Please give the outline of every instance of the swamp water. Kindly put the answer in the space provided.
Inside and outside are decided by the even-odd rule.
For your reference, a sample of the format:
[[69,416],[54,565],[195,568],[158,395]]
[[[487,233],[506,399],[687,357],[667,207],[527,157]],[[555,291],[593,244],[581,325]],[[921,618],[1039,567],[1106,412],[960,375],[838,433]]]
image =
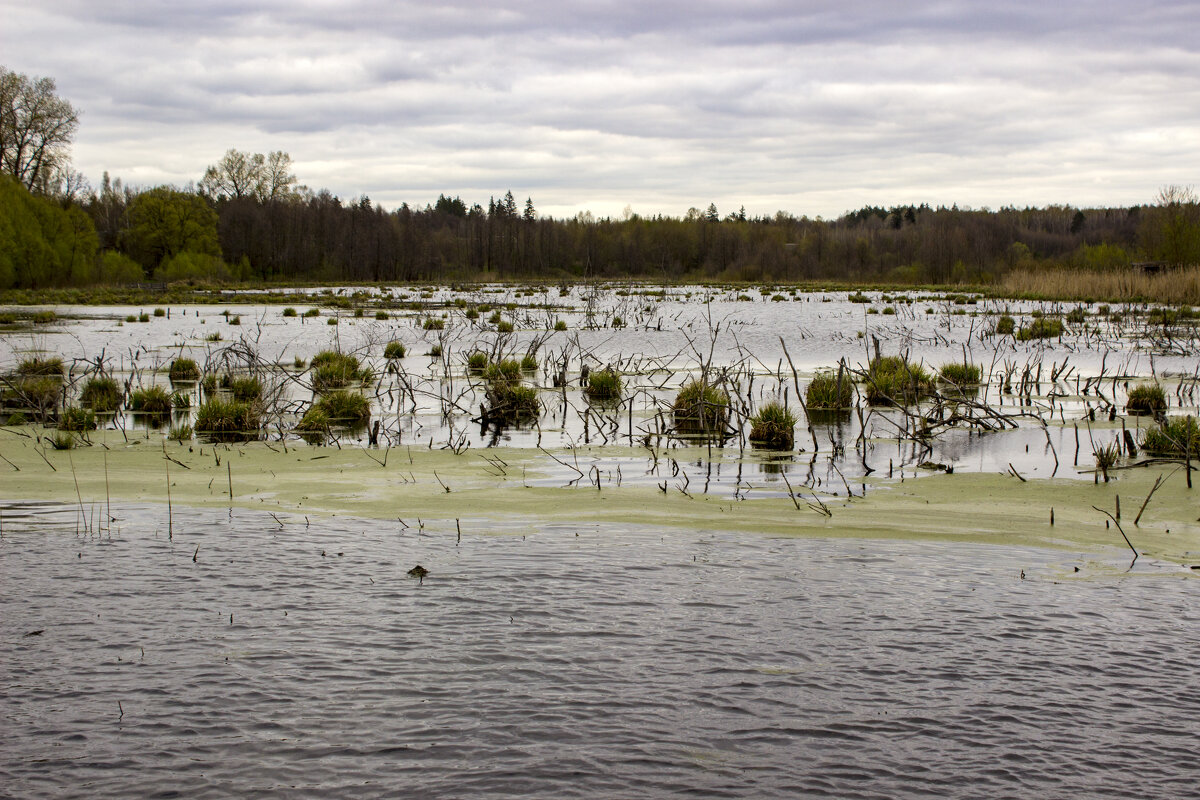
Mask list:
[[[162,507],[129,507],[112,534],[80,535],[72,509],[48,504],[8,504],[0,550],[2,622],[0,793],[15,797],[593,797],[603,796],[1056,797],[1196,797],[1198,787],[1200,584],[1141,566],[1135,574],[1078,580],[1073,566],[1125,568],[1118,556],[940,542],[817,539],[594,525],[507,525],[457,536],[452,524],[404,529],[392,522],[329,518],[313,523],[248,511],[174,511],[172,537]],[[406,575],[418,562],[430,571],[422,581]]]
[[[1131,536],[1147,556],[1134,561],[1101,512],[1123,491],[1128,522],[1150,487],[1144,469],[1093,488],[1092,448],[1148,422],[1104,414],[1123,403],[1126,381],[1167,375],[1172,413],[1196,413],[1194,331],[1172,332],[1096,315],[1061,339],[1027,343],[987,335],[997,316],[1052,307],[918,298],[877,316],[834,292],[772,302],[770,292],[643,295],[573,290],[564,297],[498,287],[463,293],[437,289],[413,311],[419,291],[362,294],[363,318],[327,305],[340,296],[311,295],[322,316],[286,318],[273,306],[193,306],[144,323],[116,324],[139,309],[59,308],[59,324],[4,331],[0,370],[37,351],[66,358],[73,388],[103,352],[106,370],[135,385],[169,385],[161,369],[182,353],[207,370],[263,374],[272,403],[265,441],[239,446],[163,443],[165,433],[122,411],[80,451],[51,451],[36,428],[0,429],[0,454],[21,469],[0,480],[0,796],[27,797],[737,796],[924,797],[1199,797],[1200,690],[1197,686],[1200,511],[1173,472]],[[703,361],[729,371],[748,409],[804,386],[817,368],[865,363],[872,342],[933,366],[967,356],[985,367],[984,397],[1019,426],[992,434],[951,429],[926,447],[904,436],[904,415],[878,407],[816,424],[816,452],[801,420],[792,454],[755,452],[739,435],[710,447],[663,436],[664,407]],[[290,432],[311,396],[305,372],[289,365],[330,347],[358,353],[375,368],[369,394],[382,445],[370,449],[361,430],[313,448]],[[463,365],[472,350],[519,356],[537,341],[539,367],[522,379],[539,388],[544,411],[535,424],[481,430],[472,420],[483,393]],[[619,365],[629,390],[618,410],[589,407],[578,385],[582,365]],[[509,335],[463,311],[487,301],[516,324]],[[1001,391],[1004,375],[1035,374],[1041,380],[1027,401]],[[959,474],[915,479],[924,460],[949,463]],[[391,373],[380,353],[391,339],[409,349]],[[572,382],[554,388],[552,374],[565,361]],[[426,330],[423,320],[445,314],[444,330]],[[833,511],[828,519],[814,510],[819,494]],[[952,508],[935,505],[954,485]]]

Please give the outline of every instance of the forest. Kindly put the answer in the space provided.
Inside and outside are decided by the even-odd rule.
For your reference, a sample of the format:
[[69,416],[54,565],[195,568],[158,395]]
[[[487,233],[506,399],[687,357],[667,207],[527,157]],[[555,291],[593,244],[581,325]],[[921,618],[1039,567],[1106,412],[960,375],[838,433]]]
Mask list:
[[1166,267],[1200,264],[1200,204],[1190,187],[1167,186],[1144,205],[1108,208],[1043,207],[976,209],[918,203],[889,207],[865,206],[829,220],[779,211],[770,216],[748,216],[744,210],[722,214],[712,203],[677,216],[595,217],[587,212],[561,219],[540,215],[531,197],[520,203],[510,190],[483,202],[443,194],[423,205],[386,209],[365,196],[347,199],[299,185],[287,152],[251,153],[231,149],[188,186],[131,187],[105,173],[97,189],[70,168],[69,146],[79,119],[71,104],[56,96],[53,80],[29,78],[0,68],[0,289],[185,281],[196,283],[382,282],[622,278],[668,281],[822,281],[991,285],[1010,272],[1066,268],[1112,272],[1150,261]]

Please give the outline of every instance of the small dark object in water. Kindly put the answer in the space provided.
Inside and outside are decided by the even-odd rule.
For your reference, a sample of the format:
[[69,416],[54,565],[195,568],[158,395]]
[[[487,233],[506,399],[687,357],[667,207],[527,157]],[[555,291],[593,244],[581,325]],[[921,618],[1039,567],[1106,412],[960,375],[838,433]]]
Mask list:
[[952,472],[952,468],[945,464],[938,462],[926,461],[919,464],[917,468],[939,471]]
[[429,574],[427,569],[418,564],[406,573],[411,577],[417,577],[423,584],[423,579]]
[[43,628],[38,630],[31,631],[23,635],[26,637],[38,636],[45,632]]

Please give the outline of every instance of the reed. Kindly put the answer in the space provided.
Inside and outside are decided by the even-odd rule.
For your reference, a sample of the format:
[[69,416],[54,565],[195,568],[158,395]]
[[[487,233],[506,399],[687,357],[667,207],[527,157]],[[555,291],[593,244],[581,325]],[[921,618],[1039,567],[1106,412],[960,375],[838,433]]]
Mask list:
[[1157,384],[1145,384],[1134,387],[1128,394],[1126,408],[1128,414],[1153,414],[1166,409],[1167,405],[1166,395],[1162,387]]
[[1118,302],[1146,301],[1170,304],[1200,304],[1200,264],[1151,274],[1130,270],[1096,271],[1073,269],[1016,270],[1008,274],[1001,283],[1002,292],[1011,296],[1068,300]]
[[115,411],[120,405],[123,398],[122,390],[116,380],[111,377],[103,376],[89,379],[84,385],[80,395],[80,402],[94,411],[103,413]]
[[848,409],[853,406],[854,393],[852,383],[848,376],[842,375],[840,379],[837,373],[829,372],[819,372],[812,380],[805,389],[805,406],[812,411],[832,411]]
[[751,419],[751,431],[749,437],[750,443],[781,450],[790,450],[794,444],[794,430],[797,420],[794,414],[785,406],[778,402],[770,402],[760,408]]
[[727,427],[730,401],[729,395],[720,388],[705,381],[693,379],[682,387],[675,398],[672,408],[675,427],[678,431],[686,433],[706,433],[722,431]]
[[623,382],[619,374],[613,369],[607,367],[589,374],[585,391],[589,400],[602,403],[614,402],[620,399],[623,393]]

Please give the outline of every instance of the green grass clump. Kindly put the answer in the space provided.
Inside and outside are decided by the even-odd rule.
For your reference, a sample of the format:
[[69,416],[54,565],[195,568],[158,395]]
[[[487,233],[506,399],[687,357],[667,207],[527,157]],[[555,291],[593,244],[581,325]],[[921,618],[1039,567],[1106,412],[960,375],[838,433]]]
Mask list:
[[370,377],[370,371],[362,368],[357,357],[331,350],[326,350],[317,354],[311,361],[313,390],[322,393],[343,388],[353,383],[362,383]]
[[389,360],[403,359],[406,354],[406,349],[404,343],[397,341],[389,341],[385,347],[384,352],[384,357]]
[[16,371],[18,377],[47,377],[51,376],[60,377],[64,374],[63,360],[59,357],[39,358],[34,357],[20,362]]
[[293,307],[287,307],[283,309],[282,316],[285,317],[297,317],[297,310]]
[[701,433],[722,432],[728,427],[729,395],[718,387],[701,380],[693,379],[681,388],[672,406],[675,427],[678,431],[686,433]]
[[513,382],[502,380],[490,385],[486,393],[488,404],[488,417],[503,423],[513,423],[537,417],[542,412],[536,389]]
[[514,329],[513,323],[506,320],[502,320],[496,324],[497,332],[502,333],[511,333]]
[[982,371],[980,365],[963,362],[953,362],[942,365],[939,371],[939,375],[943,380],[958,386],[976,385],[980,382]]
[[851,378],[843,375],[840,382],[837,374],[832,372],[821,372],[816,375],[806,388],[805,393],[805,401],[807,408],[811,411],[828,411],[850,409],[853,405],[854,392]]
[[608,403],[620,400],[623,393],[623,383],[619,374],[613,369],[608,367],[590,373],[585,391],[588,398],[595,402]]
[[250,402],[259,400],[262,396],[263,388],[262,382],[256,377],[249,376],[232,379],[229,387],[234,399],[241,402]]
[[47,438],[51,445],[56,450],[71,450],[75,445],[75,438],[72,433],[64,431],[59,431]]
[[554,328],[555,331],[567,331],[568,327],[566,321],[560,319],[555,322]]
[[190,440],[193,436],[193,427],[188,424],[184,423],[177,426],[172,426],[169,431],[168,436],[170,440],[181,442]]
[[423,329],[429,331],[437,331],[445,329],[445,319],[431,317],[426,319],[423,324]]
[[166,310],[163,308],[154,308],[153,313],[154,317],[158,317],[160,318],[166,316]]
[[178,358],[171,362],[169,369],[169,378],[173,383],[182,381],[191,382],[198,381],[201,373],[198,366],[194,360],[187,358]]
[[217,398],[210,398],[198,408],[195,423],[195,430],[211,440],[220,442],[241,441],[257,437],[260,424],[260,415],[255,405],[247,402]]
[[134,390],[130,395],[129,404],[130,411],[158,415],[170,413],[172,407],[171,396],[162,386],[152,386],[147,388]]
[[1200,424],[1195,416],[1178,416],[1168,418],[1162,423],[1146,430],[1142,444],[1142,449],[1151,454],[1170,456],[1200,455]]
[[51,310],[42,310],[35,312],[32,316],[32,322],[39,324],[46,324],[55,322],[57,319],[57,314]]
[[80,432],[94,430],[98,427],[93,410],[77,407],[67,407],[61,413],[58,423],[58,429],[63,431]]
[[1000,335],[1012,335],[1016,329],[1015,319],[1007,314],[1000,317],[995,326],[994,333]]
[[1126,409],[1129,414],[1152,414],[1166,409],[1167,405],[1166,395],[1162,387],[1156,384],[1144,384],[1131,389],[1128,395]]
[[760,408],[751,419],[751,431],[749,437],[750,443],[780,450],[790,450],[794,444],[794,429],[797,419],[790,409],[778,402],[770,402]]
[[172,405],[175,410],[185,410],[191,408],[191,395],[186,392],[180,392],[179,391],[172,393],[171,398]]
[[111,377],[104,376],[90,378],[83,386],[80,396],[80,403],[98,412],[113,412],[119,407],[123,397],[123,393],[117,381]]
[[321,314],[318,308],[310,308],[304,312],[303,317],[308,318],[312,318],[317,317]]
[[528,353],[522,357],[520,364],[521,370],[527,372],[535,372],[538,368],[536,356],[530,353]]
[[1067,313],[1065,318],[1067,322],[1074,324],[1081,324],[1085,322],[1087,315],[1085,309],[1081,306],[1077,306]]
[[931,393],[933,389],[933,379],[921,365],[909,363],[897,356],[882,356],[872,359],[868,367],[866,379],[866,401],[872,405],[908,405]]
[[484,378],[490,382],[518,382],[521,376],[521,363],[514,359],[503,359],[498,362],[489,363],[484,370]]
[[385,321],[389,319],[389,313],[383,310],[378,310],[375,314],[375,320]]
[[482,374],[487,368],[489,361],[488,355],[481,351],[473,351],[468,355],[467,362],[467,368],[468,372],[476,374]]
[[1057,318],[1041,316],[1032,320],[1029,325],[1021,327],[1015,334],[1017,340],[1024,341],[1053,338],[1060,336],[1063,331],[1063,322]]
[[303,431],[316,432],[327,430],[333,425],[357,426],[367,421],[370,416],[370,404],[367,398],[357,393],[344,390],[338,390],[324,395],[310,407],[296,428]]

